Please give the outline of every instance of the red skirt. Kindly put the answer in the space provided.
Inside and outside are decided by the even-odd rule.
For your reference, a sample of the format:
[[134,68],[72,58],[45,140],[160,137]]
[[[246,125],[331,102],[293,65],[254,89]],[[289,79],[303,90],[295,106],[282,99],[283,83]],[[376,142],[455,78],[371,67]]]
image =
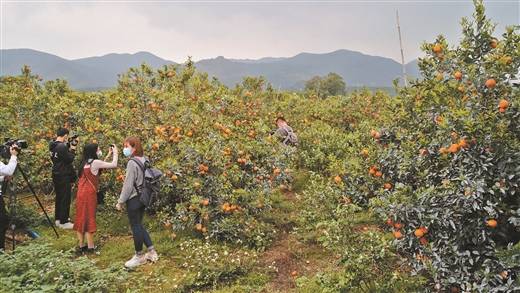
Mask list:
[[74,230],[83,233],[87,232],[92,233],[96,231],[96,220],[97,194],[96,190],[84,177],[82,181],[80,178],[76,200],[76,211],[74,225]]

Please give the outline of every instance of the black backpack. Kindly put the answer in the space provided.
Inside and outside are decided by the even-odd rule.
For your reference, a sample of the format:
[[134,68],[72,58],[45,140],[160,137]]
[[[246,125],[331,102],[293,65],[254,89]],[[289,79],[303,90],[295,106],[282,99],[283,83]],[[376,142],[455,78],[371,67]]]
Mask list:
[[144,172],[143,181],[140,186],[134,181],[134,186],[137,192],[140,202],[147,208],[151,207],[157,199],[159,195],[161,183],[161,179],[163,175],[161,171],[155,168],[153,168],[147,159],[144,164],[138,159],[132,158],[131,160],[135,162],[140,168]]

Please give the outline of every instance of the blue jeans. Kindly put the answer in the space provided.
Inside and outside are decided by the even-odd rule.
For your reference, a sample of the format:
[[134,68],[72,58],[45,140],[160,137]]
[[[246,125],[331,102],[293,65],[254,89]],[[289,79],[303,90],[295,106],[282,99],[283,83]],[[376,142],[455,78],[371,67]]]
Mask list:
[[153,246],[152,241],[148,233],[142,224],[143,218],[145,211],[145,207],[139,200],[137,196],[127,201],[127,210],[129,221],[133,235],[134,245],[136,253],[140,253],[143,248],[143,242],[148,248]]

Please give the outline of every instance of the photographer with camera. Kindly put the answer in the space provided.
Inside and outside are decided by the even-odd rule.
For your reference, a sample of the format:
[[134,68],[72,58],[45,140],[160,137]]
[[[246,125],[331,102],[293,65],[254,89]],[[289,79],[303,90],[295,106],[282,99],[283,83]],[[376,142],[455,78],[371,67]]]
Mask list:
[[10,146],[10,159],[8,164],[6,165],[0,161],[0,184],[1,188],[0,197],[0,251],[3,251],[5,247],[5,234],[8,228],[9,224],[9,218],[5,206],[4,195],[7,189],[7,184],[4,184],[4,180],[5,176],[12,176],[15,170],[16,171],[18,150],[15,146]]
[[55,211],[55,216],[56,226],[63,229],[72,229],[74,224],[69,221],[69,216],[71,201],[71,195],[72,185],[77,179],[73,164],[75,158],[76,148],[78,144],[78,136],[69,137],[69,130],[65,128],[59,128],[56,133],[57,136],[56,140],[50,143],[49,147],[51,158],[53,164],[52,171],[52,177],[56,194]]
[[17,164],[17,159],[18,151],[16,147],[11,145],[10,150],[10,155],[11,153],[10,159],[7,165],[3,164],[5,163],[0,162],[0,177],[7,176],[12,176],[16,168]]

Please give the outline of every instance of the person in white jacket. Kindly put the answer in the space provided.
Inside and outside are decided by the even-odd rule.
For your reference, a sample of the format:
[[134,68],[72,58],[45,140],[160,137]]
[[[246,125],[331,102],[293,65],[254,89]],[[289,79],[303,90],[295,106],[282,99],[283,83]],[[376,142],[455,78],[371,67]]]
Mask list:
[[5,207],[5,203],[3,198],[3,194],[6,190],[6,184],[4,184],[4,176],[12,176],[16,170],[17,164],[17,158],[18,152],[13,146],[10,149],[11,156],[8,164],[7,165],[1,162],[0,163],[0,184],[1,188],[0,197],[0,251],[4,251],[5,239],[5,234],[8,228],[9,222],[9,218]]
[[17,148],[11,147],[10,150],[11,156],[9,161],[7,165],[1,162],[0,163],[0,177],[8,176],[12,176],[15,170],[16,170],[17,162],[17,157],[18,153],[16,149]]

